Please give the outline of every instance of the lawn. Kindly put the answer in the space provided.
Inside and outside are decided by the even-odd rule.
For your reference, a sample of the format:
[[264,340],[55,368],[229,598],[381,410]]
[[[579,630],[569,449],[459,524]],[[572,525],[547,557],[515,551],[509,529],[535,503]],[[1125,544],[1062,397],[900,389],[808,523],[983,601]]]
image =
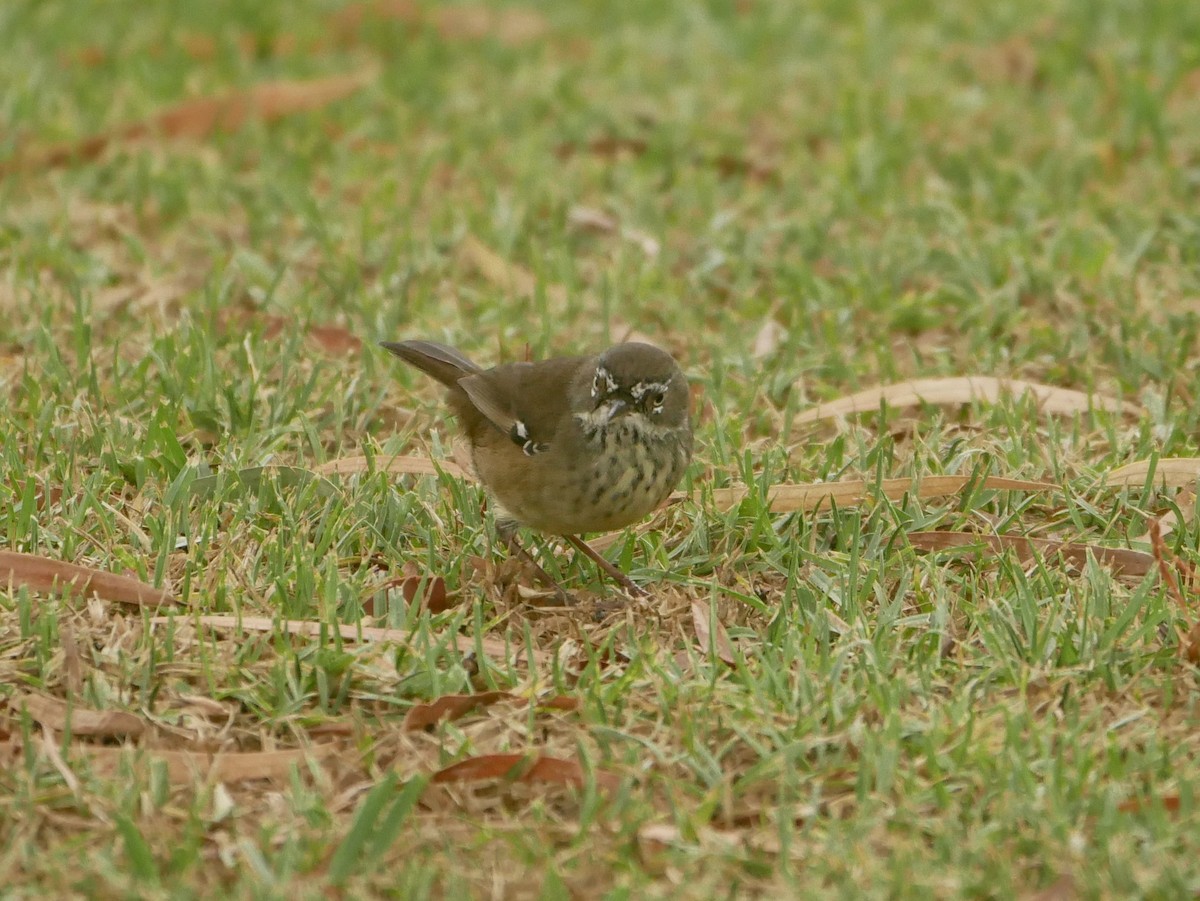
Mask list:
[[[9,0],[0,10],[0,897],[816,897],[1175,898],[1200,894],[1200,514],[1200,4],[1163,0],[927,4],[904,0],[694,3],[172,2]],[[577,603],[563,607],[497,545],[487,496],[467,474],[438,387],[376,346],[415,336],[451,343],[483,364],[596,351],[631,336],[669,348],[692,383],[697,452],[675,500],[643,523],[596,542],[650,594],[627,600],[557,538],[523,537]]]

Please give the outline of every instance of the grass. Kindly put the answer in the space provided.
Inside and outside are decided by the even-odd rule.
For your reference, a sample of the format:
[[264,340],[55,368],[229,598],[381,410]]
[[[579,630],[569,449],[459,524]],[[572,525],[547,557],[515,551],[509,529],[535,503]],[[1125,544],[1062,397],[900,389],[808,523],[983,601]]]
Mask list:
[[[1073,0],[937,9],[904,0],[427,7],[359,21],[332,3],[78,4],[17,0],[0,11],[0,547],[130,575],[171,589],[183,602],[170,625],[149,622],[159,611],[9,588],[0,598],[0,880],[6,897],[348,896],[641,897],[1181,897],[1198,892],[1198,673],[1177,648],[1196,610],[1182,610],[1157,578],[1006,553],[914,552],[906,535],[936,528],[1046,537],[1149,551],[1145,521],[1178,511],[1166,546],[1184,565],[1200,558],[1194,491],[1109,485],[1106,474],[1134,460],[1197,456],[1200,431],[1200,7],[1166,0],[1096,4]],[[650,601],[605,606],[613,592],[566,552],[542,557],[586,602],[566,612],[521,600],[529,580],[493,548],[490,515],[478,488],[451,475],[312,477],[318,465],[355,454],[450,456],[453,433],[433,385],[373,348],[377,340],[422,336],[454,343],[483,363],[599,348],[634,329],[672,349],[697,387],[698,451],[686,483],[694,497],[607,551],[653,592]],[[1029,399],[875,413],[801,426],[796,414],[876,383],[984,373],[1123,397],[1141,413],[1047,416]],[[330,103],[192,138],[121,139],[60,165],[21,163],[200,97],[365,71],[366,85]],[[808,515],[771,510],[771,483],[992,474],[1054,482],[1056,492],[869,499]],[[167,753],[289,751],[331,743],[337,750],[255,779],[172,770]],[[76,735],[24,710],[29,695],[139,718],[141,737]],[[433,774],[476,755],[537,752],[579,765],[564,776],[527,761],[506,777],[427,785]],[[426,731],[403,728],[409,711],[449,694],[510,693]],[[409,639],[358,643],[333,628],[370,616]],[[211,630],[198,614],[275,618],[268,632]],[[434,614],[400,587],[444,578],[449,608]],[[708,489],[744,484],[748,498],[724,510]],[[279,617],[324,623],[317,635],[287,635]],[[581,227],[578,207],[609,215],[615,227]],[[474,240],[519,276],[464,250]],[[104,758],[123,741],[147,753]]]

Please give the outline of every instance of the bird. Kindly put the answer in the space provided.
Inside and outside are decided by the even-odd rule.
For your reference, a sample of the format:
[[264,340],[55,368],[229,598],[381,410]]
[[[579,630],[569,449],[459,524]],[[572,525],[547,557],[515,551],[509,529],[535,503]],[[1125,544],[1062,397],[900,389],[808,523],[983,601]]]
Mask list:
[[[619,343],[597,354],[503,364],[485,370],[453,347],[423,339],[381,343],[381,347],[448,387],[447,401],[465,436],[476,475],[495,501],[497,530],[511,551],[529,559],[516,542],[516,526],[562,537],[593,560],[632,595],[643,596],[645,591],[578,537],[583,533],[616,530],[644,518],[666,500],[683,476],[691,458],[693,443],[687,381],[675,359],[663,349],[641,342]],[[539,574],[565,596],[560,587],[537,566]]]

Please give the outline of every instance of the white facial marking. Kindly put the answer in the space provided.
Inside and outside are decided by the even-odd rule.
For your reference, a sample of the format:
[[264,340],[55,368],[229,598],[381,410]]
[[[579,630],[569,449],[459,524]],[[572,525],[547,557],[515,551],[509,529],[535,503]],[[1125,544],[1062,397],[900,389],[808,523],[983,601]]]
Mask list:
[[639,382],[630,389],[630,393],[635,401],[641,401],[644,396],[648,394],[666,394],[669,387],[669,383],[657,382]]
[[617,382],[604,366],[598,366],[593,379],[591,395],[594,399],[603,394],[613,393],[617,388]]

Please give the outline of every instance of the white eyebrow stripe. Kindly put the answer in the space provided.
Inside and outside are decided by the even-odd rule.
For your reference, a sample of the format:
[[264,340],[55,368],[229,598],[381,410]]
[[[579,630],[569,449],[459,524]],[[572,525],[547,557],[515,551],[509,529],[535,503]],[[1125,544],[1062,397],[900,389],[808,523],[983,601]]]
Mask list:
[[645,395],[653,393],[660,393],[664,394],[668,391],[669,383],[657,382],[639,382],[630,389],[630,394],[635,400],[640,401]]

